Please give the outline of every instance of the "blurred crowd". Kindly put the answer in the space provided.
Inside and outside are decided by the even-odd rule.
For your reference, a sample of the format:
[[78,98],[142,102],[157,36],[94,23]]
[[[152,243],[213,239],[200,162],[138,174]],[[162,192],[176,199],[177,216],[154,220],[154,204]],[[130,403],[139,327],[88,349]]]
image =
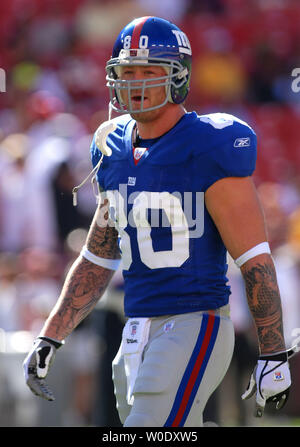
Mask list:
[[[253,126],[258,136],[258,158],[255,179],[264,209],[283,299],[287,343],[291,344],[300,331],[300,275],[300,94],[292,90],[292,70],[300,65],[300,3],[296,0],[166,0],[45,0],[1,0],[0,5],[0,66],[6,73],[6,91],[0,93],[0,353],[8,349],[3,341],[4,334],[22,331],[36,336],[58,296],[66,271],[81,249],[96,205],[92,187],[86,186],[80,190],[77,207],[73,207],[72,190],[89,172],[91,167],[89,148],[94,131],[108,115],[108,95],[105,78],[105,62],[109,59],[114,41],[120,30],[136,16],[156,15],[173,21],[188,34],[193,50],[193,70],[191,92],[186,103],[187,109],[203,113],[222,111],[239,116]],[[115,333],[114,347],[118,345],[122,323],[122,279],[117,273],[104,305],[78,332],[83,336],[74,336],[74,346],[84,354],[81,361],[76,363],[78,386],[74,404],[83,424],[94,423],[91,408],[92,383],[99,360],[92,349],[86,349],[85,344],[95,339],[100,352],[110,360],[114,354],[106,343],[107,334]],[[234,359],[238,379],[242,380],[241,371],[248,373],[249,365],[255,356],[255,340],[239,273],[229,261],[229,276],[232,286],[232,312],[237,334],[237,348]],[[237,413],[233,413],[234,424],[246,424],[246,417],[236,403]],[[294,397],[288,413],[294,417],[300,414],[300,402]]]

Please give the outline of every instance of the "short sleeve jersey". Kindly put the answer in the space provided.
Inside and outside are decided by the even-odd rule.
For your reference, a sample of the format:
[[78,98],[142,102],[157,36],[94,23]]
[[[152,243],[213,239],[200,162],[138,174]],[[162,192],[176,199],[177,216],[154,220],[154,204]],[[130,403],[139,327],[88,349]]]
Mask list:
[[[139,148],[133,148],[133,135],[135,122],[128,114],[116,118],[117,129],[108,136],[107,143],[112,150],[112,155],[104,158],[97,176],[101,188],[105,190],[110,202],[110,216],[114,221],[119,233],[119,243],[123,266],[125,314],[129,317],[145,317],[184,313],[201,310],[216,309],[228,303],[230,292],[227,276],[227,251],[216,227],[206,208],[204,198],[206,190],[214,183],[222,178],[250,176],[254,172],[256,161],[256,134],[248,124],[229,114],[217,113],[200,116],[195,112],[185,114],[173,128],[156,140],[143,140]],[[91,147],[92,164],[96,166],[102,154],[93,141]]]

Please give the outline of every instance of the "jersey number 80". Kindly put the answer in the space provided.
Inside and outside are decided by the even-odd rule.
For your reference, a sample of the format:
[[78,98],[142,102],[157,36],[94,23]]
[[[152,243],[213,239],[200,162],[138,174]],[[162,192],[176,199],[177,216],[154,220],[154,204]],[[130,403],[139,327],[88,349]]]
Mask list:
[[[132,208],[128,214],[125,209],[125,200],[118,190],[107,192],[107,197],[110,203],[110,215],[113,220],[121,238],[120,246],[122,257],[123,269],[128,270],[132,263],[132,250],[130,237],[126,229],[130,225],[136,228],[137,243],[141,260],[149,269],[172,267],[180,267],[189,257],[189,230],[188,223],[179,198],[168,192],[147,192],[145,191],[137,193],[132,200]],[[151,234],[152,226],[148,219],[148,210],[161,210],[165,211],[172,236],[172,248],[168,250],[154,251]]]

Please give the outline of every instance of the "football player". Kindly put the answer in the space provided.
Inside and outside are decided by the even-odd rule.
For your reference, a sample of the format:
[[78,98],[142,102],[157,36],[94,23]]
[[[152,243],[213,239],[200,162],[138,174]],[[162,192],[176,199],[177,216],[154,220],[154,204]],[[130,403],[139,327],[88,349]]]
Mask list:
[[204,115],[186,111],[184,104],[190,86],[192,50],[187,35],[172,23],[158,17],[142,17],[132,21],[120,32],[106,67],[111,109],[121,114],[98,127],[91,145],[91,156],[95,175],[101,191],[99,202],[85,245],[68,274],[59,299],[24,362],[24,371],[27,384],[34,393],[49,400],[55,399],[44,380],[57,350],[73,330],[91,311],[107,287],[122,258],[126,323],[119,352],[113,363],[113,377],[119,415],[124,426],[168,427],[201,426],[203,413],[207,400],[223,379],[231,360],[234,344],[234,331],[230,315],[229,302],[230,288],[226,277],[228,252],[241,270],[245,283],[248,302],[257,330],[259,357],[243,399],[256,394],[255,415],[262,416],[266,402],[274,401],[279,409],[287,400],[291,379],[283,331],[281,301],[261,208],[252,179],[256,161],[256,134],[248,124],[230,114],[216,113]]

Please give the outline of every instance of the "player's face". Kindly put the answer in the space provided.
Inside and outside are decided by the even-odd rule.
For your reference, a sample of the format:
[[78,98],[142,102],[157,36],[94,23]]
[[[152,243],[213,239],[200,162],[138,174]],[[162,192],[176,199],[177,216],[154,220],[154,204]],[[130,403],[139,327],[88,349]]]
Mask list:
[[[147,66],[132,66],[122,67],[121,74],[121,78],[125,80],[130,80],[132,81],[137,80],[136,84],[131,90],[131,105],[133,109],[140,109],[142,102],[142,85],[141,80],[150,79],[150,81],[146,84],[156,84],[158,81],[151,82],[151,79],[167,75],[166,72],[162,67],[149,65]],[[156,87],[146,88],[144,92],[144,97],[143,108],[149,108],[163,103],[166,97],[166,90],[164,85]],[[141,112],[131,114],[136,121],[147,122],[157,118],[160,113],[160,109],[157,109],[149,111]],[[127,107],[129,104],[128,91],[126,90],[122,92],[122,98]]]

